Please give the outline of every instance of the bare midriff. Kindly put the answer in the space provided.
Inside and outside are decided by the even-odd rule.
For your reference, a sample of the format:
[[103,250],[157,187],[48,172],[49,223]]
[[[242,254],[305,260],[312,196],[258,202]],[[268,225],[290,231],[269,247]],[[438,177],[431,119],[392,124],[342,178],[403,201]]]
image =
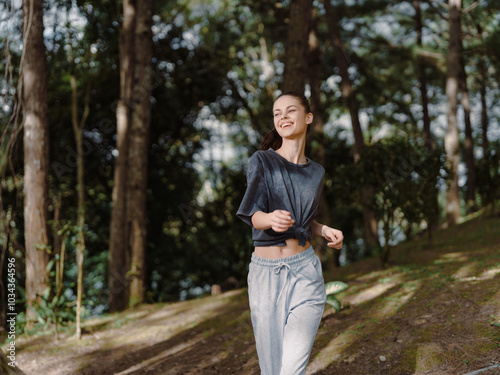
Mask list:
[[305,246],[300,246],[297,239],[286,239],[286,246],[265,246],[267,247],[260,246],[256,246],[254,251],[256,255],[262,258],[274,259],[278,259],[287,257],[295,255],[300,253],[306,250],[310,245],[309,241],[306,242]]

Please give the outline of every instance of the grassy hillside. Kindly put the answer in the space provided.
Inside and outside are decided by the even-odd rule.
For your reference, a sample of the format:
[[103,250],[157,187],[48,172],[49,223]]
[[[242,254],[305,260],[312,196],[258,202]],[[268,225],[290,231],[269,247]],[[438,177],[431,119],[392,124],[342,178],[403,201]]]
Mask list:
[[[398,374],[464,374],[500,363],[500,218],[477,217],[453,228],[437,232],[430,248],[426,239],[420,239],[395,247],[389,266],[381,270],[378,259],[369,259],[338,270],[333,274],[325,274],[325,281],[341,280],[349,283],[349,288],[338,296],[344,307],[339,314],[327,307],[317,337],[307,374]],[[85,333],[81,342],[67,336],[56,342],[52,334],[24,337],[18,342],[17,358],[20,367],[28,374],[136,374],[259,374],[249,314],[246,290],[238,290],[218,296],[177,303],[146,305],[122,313],[99,317],[85,323]],[[486,375],[500,373],[498,367],[480,373]]]

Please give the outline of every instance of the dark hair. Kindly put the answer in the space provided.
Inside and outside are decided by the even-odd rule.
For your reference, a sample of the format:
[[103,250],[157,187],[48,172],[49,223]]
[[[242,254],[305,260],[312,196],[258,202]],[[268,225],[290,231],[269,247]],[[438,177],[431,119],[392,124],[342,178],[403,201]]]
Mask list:
[[[282,144],[282,138],[277,132],[275,127],[273,125],[273,129],[265,136],[261,146],[261,150],[266,150],[270,148],[276,150],[280,148]],[[302,94],[298,92],[294,91],[289,91],[281,94],[276,98],[274,102],[280,98],[284,96],[292,96],[298,100],[305,110],[306,114],[312,113],[310,104],[308,99]],[[309,125],[307,131],[309,131],[310,127]]]

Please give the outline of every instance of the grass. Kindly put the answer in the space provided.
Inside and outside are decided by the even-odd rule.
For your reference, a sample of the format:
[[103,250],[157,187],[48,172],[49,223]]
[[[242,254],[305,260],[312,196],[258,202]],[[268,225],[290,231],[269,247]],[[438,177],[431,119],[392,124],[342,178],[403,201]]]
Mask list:
[[[311,356],[308,374],[415,374],[464,374],[500,362],[500,218],[479,216],[435,234],[432,247],[424,237],[394,247],[390,264],[382,270],[378,258],[367,259],[340,269],[325,272],[325,282],[339,280],[350,284],[348,289],[336,295],[343,305],[341,312],[326,307]],[[41,335],[21,337],[18,343],[18,364],[29,374],[163,374],[236,374],[247,375],[259,373],[246,293],[244,289],[216,296],[169,304],[144,305],[124,312],[99,317],[85,322],[83,339],[79,342],[67,335],[57,342],[49,331]]]
[[[401,245],[394,249],[391,265],[381,270],[377,259],[370,259],[354,264],[326,277],[348,282],[351,287],[338,297],[348,307],[329,325],[328,314],[320,331],[328,338],[328,332],[342,328],[339,323],[352,322],[375,318],[376,323],[365,326],[365,338],[358,337],[356,345],[343,347],[340,357],[348,357],[357,351],[365,352],[365,358],[351,363],[347,367],[336,361],[317,363],[318,373],[344,373],[361,374],[382,371],[389,374],[462,373],[493,363],[500,363],[500,356],[497,349],[500,345],[498,328],[488,320],[488,312],[494,312],[493,316],[498,320],[500,315],[500,296],[499,292],[500,268],[500,222],[497,218],[479,217],[435,234],[433,246],[429,246],[426,239],[418,239]],[[377,367],[370,359],[377,358],[381,354],[390,359]],[[319,353],[328,351],[332,344],[327,344]]]

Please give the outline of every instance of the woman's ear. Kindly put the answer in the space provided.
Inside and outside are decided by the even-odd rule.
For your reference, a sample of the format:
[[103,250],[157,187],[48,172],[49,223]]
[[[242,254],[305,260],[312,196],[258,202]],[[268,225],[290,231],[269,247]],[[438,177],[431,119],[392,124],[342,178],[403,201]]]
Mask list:
[[312,113],[308,113],[306,116],[306,124],[311,124],[313,120],[313,115]]

